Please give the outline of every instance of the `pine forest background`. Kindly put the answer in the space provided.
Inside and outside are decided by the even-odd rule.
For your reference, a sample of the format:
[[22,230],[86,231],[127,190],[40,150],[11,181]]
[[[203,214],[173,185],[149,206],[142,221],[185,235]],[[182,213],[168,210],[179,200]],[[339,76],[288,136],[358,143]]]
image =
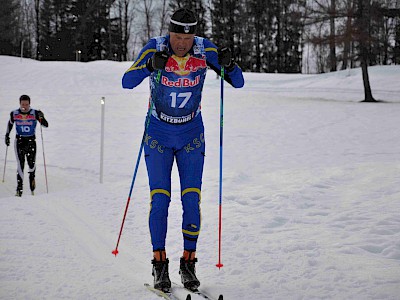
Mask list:
[[195,11],[199,18],[198,35],[207,37],[219,46],[226,45],[233,49],[237,61],[244,72],[305,73],[321,73],[363,66],[400,64],[400,0],[218,0],[188,1],[156,0],[0,0],[0,54],[26,57],[41,60],[83,61],[104,60],[126,61],[135,59],[142,46],[152,37],[167,33],[169,17],[177,7],[188,7]]

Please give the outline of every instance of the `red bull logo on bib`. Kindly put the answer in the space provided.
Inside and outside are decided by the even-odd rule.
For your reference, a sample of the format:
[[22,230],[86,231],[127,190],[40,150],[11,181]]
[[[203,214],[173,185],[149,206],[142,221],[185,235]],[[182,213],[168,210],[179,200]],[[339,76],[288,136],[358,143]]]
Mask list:
[[199,84],[200,82],[200,75],[197,75],[194,80],[192,80],[189,78],[177,78],[179,79],[175,81],[169,80],[166,76],[162,76],[161,82],[164,86],[173,87],[193,87]]

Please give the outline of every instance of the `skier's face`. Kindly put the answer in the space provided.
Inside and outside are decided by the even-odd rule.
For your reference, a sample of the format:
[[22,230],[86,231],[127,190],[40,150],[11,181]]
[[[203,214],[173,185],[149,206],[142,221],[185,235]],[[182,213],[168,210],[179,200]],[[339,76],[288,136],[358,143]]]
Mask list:
[[30,104],[29,100],[21,100],[20,103],[20,107],[21,111],[25,111],[24,112],[29,110],[30,108]]
[[177,56],[181,57],[185,56],[192,47],[193,46],[194,38],[195,34],[188,34],[180,33],[170,32],[170,43],[173,51]]

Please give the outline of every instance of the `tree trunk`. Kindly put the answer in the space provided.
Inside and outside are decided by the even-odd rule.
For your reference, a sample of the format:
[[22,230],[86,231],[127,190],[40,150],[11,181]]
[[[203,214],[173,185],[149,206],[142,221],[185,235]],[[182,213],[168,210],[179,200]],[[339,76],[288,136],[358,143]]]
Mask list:
[[349,60],[351,55],[350,50],[351,52],[352,34],[352,26],[353,10],[354,8],[353,3],[349,3],[347,7],[347,16],[345,29],[344,34],[344,42],[343,57],[343,61],[341,69],[344,70],[348,68],[348,67],[352,68],[351,63],[349,67]]
[[363,58],[361,58],[361,62],[362,74],[364,88],[365,100],[364,98],[363,102],[375,102],[377,101],[373,98],[369,80],[368,69],[367,63],[365,59]]
[[39,22],[40,18],[40,2],[39,0],[35,0],[35,4],[36,20],[36,59],[39,60],[40,60],[40,26]]
[[262,34],[260,32],[262,27],[260,23],[261,14],[262,6],[260,5],[260,1],[257,1],[257,3],[255,15],[255,27],[256,33],[255,31],[256,39],[256,71],[260,73],[261,71],[261,51],[260,47],[261,41],[260,35]]
[[369,0],[365,2],[369,7],[365,10],[364,1],[366,0],[358,0],[359,8],[358,16],[359,36],[360,56],[362,72],[363,81],[365,98],[362,102],[375,102],[377,101],[373,98],[369,80],[368,69],[368,51],[366,45],[366,39],[369,38],[369,34],[368,25],[370,14]]
[[330,36],[329,40],[330,48],[330,71],[336,71],[337,69],[337,65],[336,67],[337,62],[336,55],[336,42],[335,35],[336,37],[335,28],[336,8],[336,0],[331,0],[331,5],[329,14],[330,16]]
[[282,55],[283,49],[282,51],[281,34],[281,16],[282,12],[281,10],[283,6],[282,4],[281,6],[281,0],[277,0],[277,5],[276,12],[277,10],[276,17],[276,35],[275,42],[277,50],[276,53],[277,57],[276,58],[276,70],[273,70],[279,73],[283,72],[282,71]]

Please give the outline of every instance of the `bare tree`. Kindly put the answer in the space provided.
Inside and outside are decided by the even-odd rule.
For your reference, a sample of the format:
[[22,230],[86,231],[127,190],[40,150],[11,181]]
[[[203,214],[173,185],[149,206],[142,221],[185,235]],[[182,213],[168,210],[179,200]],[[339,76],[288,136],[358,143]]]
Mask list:
[[168,29],[168,2],[170,1],[166,0],[162,0],[160,6],[159,13],[160,23],[159,34],[160,36],[164,34]]
[[36,46],[35,39],[36,34],[35,30],[36,26],[34,7],[33,9],[34,4],[31,1],[21,0],[19,1],[18,24],[18,32],[17,39],[18,37],[18,42],[21,46],[21,50],[24,57],[32,57],[32,54],[35,53],[34,58],[36,55]]
[[354,4],[354,0],[350,0],[345,2],[345,19],[343,23],[343,29],[341,30],[342,34],[340,40],[343,44],[342,66],[341,69],[344,70],[348,68],[349,64],[349,60],[351,60],[350,67],[353,67],[353,56],[352,52],[354,48],[353,45],[352,34],[353,30],[352,27],[354,16],[355,5]]
[[328,10],[329,14],[330,22],[330,34],[329,38],[330,56],[330,71],[336,71],[337,69],[336,48],[336,43],[335,39],[336,35],[335,29],[336,9],[336,0],[331,0],[330,6]]
[[36,59],[40,59],[39,55],[40,55],[39,49],[40,41],[40,0],[35,0],[35,4],[36,22]]
[[320,46],[322,49],[323,45],[329,45],[329,67],[330,71],[337,71],[337,57],[336,52],[337,46],[337,35],[336,20],[342,16],[338,13],[337,0],[316,0],[308,2],[308,11],[306,24],[310,27],[309,31],[314,32],[310,34],[309,41]]
[[124,61],[128,60],[128,44],[131,36],[132,26],[133,22],[135,18],[134,7],[136,1],[130,0],[117,0],[114,4],[117,15],[119,19],[119,26],[121,38],[121,59]]
[[152,37],[154,32],[153,17],[155,10],[155,5],[153,0],[141,0],[140,2],[141,4],[139,9],[138,7],[138,11],[143,14],[144,18],[145,18],[144,29],[144,34],[142,37],[142,44],[144,44]]
[[360,52],[360,56],[359,54],[361,64],[363,81],[365,98],[363,101],[366,102],[377,102],[372,95],[369,78],[368,69],[368,55],[367,42],[370,36],[368,30],[369,26],[368,22],[371,15],[370,8],[371,8],[369,0],[358,0],[358,7],[356,25],[357,33],[356,37],[359,44]]
[[378,17],[382,20],[382,24],[381,31],[379,36],[381,40],[382,46],[382,53],[380,53],[382,57],[379,62],[379,63],[384,65],[392,63],[398,64],[400,60],[399,54],[400,32],[400,0],[385,0],[383,5],[378,8],[379,12]]

